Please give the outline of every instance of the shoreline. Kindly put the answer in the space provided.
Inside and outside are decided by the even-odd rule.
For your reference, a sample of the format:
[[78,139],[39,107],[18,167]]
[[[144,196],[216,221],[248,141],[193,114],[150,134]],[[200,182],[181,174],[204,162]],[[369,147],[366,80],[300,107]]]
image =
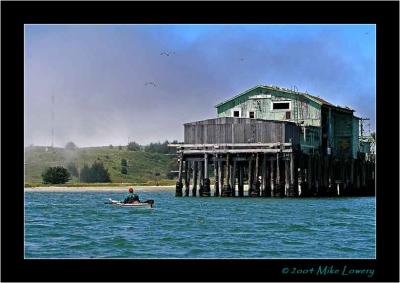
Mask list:
[[[125,186],[112,186],[108,187],[90,186],[79,187],[65,186],[56,186],[34,187],[25,187],[23,192],[126,192],[130,186],[129,185]],[[176,186],[174,185],[172,186],[131,186],[138,192],[175,192]],[[244,192],[248,192],[248,187],[246,184],[244,187]],[[210,189],[213,190],[215,186],[210,186]]]
[[[115,187],[117,186],[103,187],[94,186],[92,187],[88,186],[84,187],[75,187],[67,186],[69,187],[57,186],[48,186],[44,187],[25,187],[23,192],[126,192],[130,186],[121,186]],[[148,191],[152,192],[175,191],[175,186],[133,186],[137,192],[144,192]]]

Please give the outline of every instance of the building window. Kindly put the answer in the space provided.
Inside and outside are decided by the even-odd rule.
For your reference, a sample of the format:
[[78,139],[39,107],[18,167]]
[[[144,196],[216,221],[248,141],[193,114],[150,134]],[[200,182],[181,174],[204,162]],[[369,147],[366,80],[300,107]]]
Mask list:
[[290,102],[286,101],[284,102],[273,102],[272,105],[272,110],[291,110],[290,106]]
[[239,108],[235,108],[230,111],[232,111],[231,113],[232,117],[241,117],[241,109]]
[[255,118],[255,114],[254,111],[250,111],[249,114],[249,118]]
[[291,119],[291,113],[292,112],[288,111],[286,113],[286,119],[289,120]]

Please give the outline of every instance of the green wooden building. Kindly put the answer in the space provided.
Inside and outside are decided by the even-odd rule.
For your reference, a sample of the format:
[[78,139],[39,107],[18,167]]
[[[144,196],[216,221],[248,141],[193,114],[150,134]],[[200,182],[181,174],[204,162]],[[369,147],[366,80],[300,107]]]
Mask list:
[[360,148],[359,133],[359,128],[360,118],[354,116],[354,110],[347,107],[336,106],[319,97],[289,89],[272,86],[257,86],[216,105],[218,117],[232,117],[294,122],[301,127],[300,142],[301,150],[306,153],[312,153],[318,151],[324,155],[334,155],[357,158],[358,152],[365,150],[365,147]]

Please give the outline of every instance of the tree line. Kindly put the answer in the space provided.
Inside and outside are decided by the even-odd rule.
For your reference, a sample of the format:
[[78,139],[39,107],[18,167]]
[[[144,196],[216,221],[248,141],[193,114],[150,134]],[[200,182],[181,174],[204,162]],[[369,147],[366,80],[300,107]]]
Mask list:
[[42,177],[43,183],[48,184],[63,184],[69,181],[73,175],[74,176],[79,177],[79,181],[85,183],[106,183],[111,182],[110,173],[109,175],[108,169],[105,168],[102,162],[95,161],[90,167],[86,163],[83,168],[79,172],[74,163],[68,164],[67,169],[62,166],[49,167],[44,170]]

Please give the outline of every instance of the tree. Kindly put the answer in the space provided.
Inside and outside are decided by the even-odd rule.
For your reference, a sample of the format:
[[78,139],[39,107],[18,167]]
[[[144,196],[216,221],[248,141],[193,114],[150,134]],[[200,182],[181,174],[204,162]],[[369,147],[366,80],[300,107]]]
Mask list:
[[[176,153],[176,149],[172,147],[169,147],[170,142],[167,140],[162,143],[159,142],[155,143],[150,143],[149,145],[145,146],[144,150],[147,152],[157,153],[168,154],[172,154]],[[175,140],[171,142],[172,143],[175,144],[179,142]]]
[[120,144],[118,147],[119,150],[122,150],[122,146]]
[[65,147],[65,149],[72,150],[74,150],[78,148],[72,141],[71,141],[67,143]]
[[127,172],[127,168],[126,167],[122,167],[121,170],[121,174],[127,175],[125,174],[129,173]]
[[122,160],[121,158],[121,166],[126,167],[127,165],[127,160],[123,158]]
[[139,144],[135,142],[129,142],[127,146],[127,150],[132,151],[140,151],[140,149],[141,149]]
[[91,171],[88,165],[86,164],[84,164],[84,165],[80,172],[80,182],[83,182],[88,183],[93,182],[93,177],[92,179]]
[[114,148],[112,144],[110,144],[109,147],[109,149],[113,149]]
[[75,164],[76,163],[71,163],[73,162],[69,163],[67,166],[67,169],[72,176],[78,177],[78,170]]
[[97,161],[93,163],[91,167],[90,167],[85,164],[81,171],[80,178],[81,182],[92,183],[97,182],[101,182],[105,183],[107,182],[111,182],[110,175],[108,171],[104,166],[103,163]]
[[101,162],[94,162],[92,165],[91,170],[90,168],[93,178],[94,176],[94,182],[101,182],[103,183],[107,182],[111,182],[110,175],[108,171]]
[[67,169],[61,166],[58,166],[54,167],[50,167],[45,170],[42,175],[43,183],[48,184],[63,184],[67,182],[70,178],[70,174]]

